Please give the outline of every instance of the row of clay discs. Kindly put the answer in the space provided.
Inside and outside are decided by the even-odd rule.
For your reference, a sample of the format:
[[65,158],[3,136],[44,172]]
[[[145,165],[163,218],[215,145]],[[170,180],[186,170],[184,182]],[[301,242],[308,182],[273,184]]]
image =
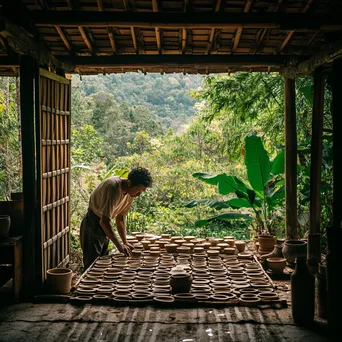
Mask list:
[[131,235],[127,236],[127,240],[134,246],[133,255],[137,256],[142,249],[149,250],[153,252],[152,254],[157,255],[157,251],[165,250],[170,253],[198,253],[208,249],[211,250],[217,250],[222,253],[230,254],[234,254],[237,252],[243,252],[247,243],[241,240],[239,241],[235,241],[234,237],[216,238],[211,237],[205,238],[197,238],[194,236],[172,236],[169,234],[164,234],[158,235],[136,232]]
[[[101,258],[95,263],[94,268],[89,270],[80,285],[84,287],[91,287],[91,285],[109,285],[116,282],[119,277],[122,285],[126,286],[125,279],[128,283],[138,275],[138,279],[142,282],[146,282],[154,277],[165,278],[175,264],[174,256],[170,255],[165,255],[160,258],[151,258],[147,256],[140,260],[130,260],[121,256],[106,258]],[[246,263],[247,276],[241,266],[243,264],[237,260],[229,259],[224,262],[221,259],[209,258],[208,261],[209,273],[203,268],[203,259],[192,260],[193,273],[195,277],[203,278],[204,277],[219,278],[223,276],[228,276],[233,279],[243,282],[244,278],[251,279],[252,276],[257,277],[252,285],[261,287],[265,284],[262,278],[264,275],[254,268],[259,267],[254,263]],[[189,257],[185,256],[177,258],[179,263],[189,262]],[[97,262],[104,263],[110,267],[100,267],[96,269]],[[223,264],[225,264],[226,270],[224,269]],[[117,267],[119,262],[121,267]]]

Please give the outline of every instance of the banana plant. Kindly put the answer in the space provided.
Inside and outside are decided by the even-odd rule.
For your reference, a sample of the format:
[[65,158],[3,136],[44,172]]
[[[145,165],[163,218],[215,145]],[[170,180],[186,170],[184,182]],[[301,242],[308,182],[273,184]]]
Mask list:
[[245,138],[245,156],[244,160],[249,184],[244,183],[240,178],[223,173],[215,175],[204,173],[194,173],[192,176],[208,184],[217,186],[218,191],[220,195],[229,195],[229,197],[223,201],[215,200],[193,200],[185,204],[186,207],[193,207],[200,204],[204,204],[217,210],[228,209],[240,210],[243,208],[249,208],[252,214],[231,211],[222,213],[196,222],[196,226],[202,226],[207,224],[214,220],[230,220],[243,219],[247,226],[254,220],[258,233],[272,233],[272,224],[274,221],[275,210],[283,204],[285,196],[284,183],[283,177],[284,171],[284,152],[283,150],[271,161],[268,154],[263,145],[261,138],[257,136],[249,136]]

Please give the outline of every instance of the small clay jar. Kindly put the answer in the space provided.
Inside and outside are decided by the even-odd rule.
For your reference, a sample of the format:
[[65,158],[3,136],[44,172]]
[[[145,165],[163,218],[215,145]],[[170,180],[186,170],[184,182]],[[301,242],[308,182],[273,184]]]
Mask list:
[[238,249],[239,253],[244,252],[246,244],[246,242],[244,241],[238,240],[240,241],[235,241],[235,247]]
[[138,241],[140,241],[144,239],[145,235],[144,233],[138,233],[140,234],[136,234],[135,237]]
[[178,244],[174,243],[168,243],[170,244],[165,244],[165,248],[168,253],[177,253],[177,250]]
[[149,240],[141,240],[141,243],[142,245],[145,250],[148,250],[151,243],[151,241]]
[[193,278],[191,274],[189,273],[183,272],[179,272],[181,273],[176,273],[171,275],[170,281],[170,285],[172,289],[172,294],[183,293],[189,293],[192,283]]

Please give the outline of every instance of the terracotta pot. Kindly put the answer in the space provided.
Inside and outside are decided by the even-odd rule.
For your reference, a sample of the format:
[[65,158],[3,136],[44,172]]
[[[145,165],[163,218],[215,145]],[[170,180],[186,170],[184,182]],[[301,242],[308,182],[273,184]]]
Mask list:
[[168,253],[177,253],[177,250],[178,244],[174,243],[168,243],[170,244],[165,244],[165,248]]
[[0,215],[0,239],[4,239],[9,237],[9,231],[11,224],[11,219],[9,215]]
[[259,235],[258,237],[259,247],[259,251],[258,249],[259,254],[267,254],[273,251],[276,240],[274,235]]
[[46,285],[49,291],[53,293],[60,294],[67,294],[69,293],[71,288],[72,274],[72,270],[68,268],[55,268],[47,270],[47,274]]
[[170,281],[170,285],[172,289],[172,293],[174,294],[181,293],[186,293],[190,292],[190,290],[193,278],[191,274],[183,272],[181,273],[176,273],[172,275]]
[[270,270],[271,268],[272,273],[283,273],[283,271],[286,265],[286,259],[276,257],[266,258],[267,266]]
[[284,256],[286,259],[288,263],[293,264],[295,263],[295,259],[298,258],[306,258],[307,254],[307,242],[300,240],[286,240],[284,244],[282,251]]
[[239,253],[244,252],[246,244],[246,242],[244,241],[242,241],[238,240],[240,241],[235,241],[235,247],[238,249]]
[[141,243],[144,249],[147,250],[150,248],[149,245],[150,247],[151,241],[149,240],[141,240]]
[[283,244],[279,245],[280,244],[276,244],[275,246],[274,244],[274,248],[272,252],[273,256],[276,257],[283,258],[284,256],[282,251],[283,247]]

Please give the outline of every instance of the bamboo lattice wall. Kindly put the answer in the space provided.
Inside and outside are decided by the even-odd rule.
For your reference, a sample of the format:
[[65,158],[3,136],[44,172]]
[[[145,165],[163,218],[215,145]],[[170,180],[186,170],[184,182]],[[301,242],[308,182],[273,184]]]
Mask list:
[[40,74],[40,156],[41,206],[41,230],[43,261],[43,279],[45,279],[47,269],[59,266],[65,266],[69,261],[69,253],[70,245],[69,240],[70,228],[70,132],[71,84],[69,80],[41,69]]

